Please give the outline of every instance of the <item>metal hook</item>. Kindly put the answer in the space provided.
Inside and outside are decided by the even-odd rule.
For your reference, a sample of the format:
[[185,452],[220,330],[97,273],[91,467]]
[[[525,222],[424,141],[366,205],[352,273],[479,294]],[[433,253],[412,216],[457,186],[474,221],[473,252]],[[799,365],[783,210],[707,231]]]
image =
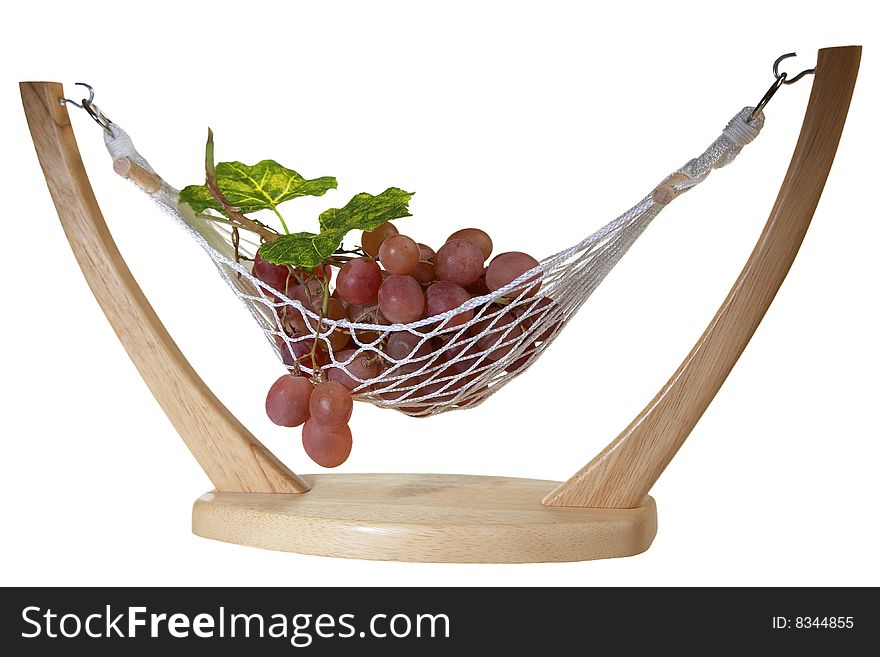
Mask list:
[[71,104],[81,109],[85,109],[84,104],[93,102],[94,96],[94,90],[92,86],[83,82],[76,82],[75,85],[85,87],[89,93],[89,99],[83,99],[83,105],[71,99],[63,97],[59,99],[59,104],[63,105],[67,104]]
[[811,74],[815,73],[815,68],[805,69],[789,80],[786,72],[779,73],[779,66],[781,62],[788,58],[795,57],[797,53],[791,52],[782,55],[776,59],[773,65],[773,72],[775,81],[761,99],[750,115],[748,120],[751,121],[763,110],[774,95],[783,84],[788,85],[793,84],[805,76]]
[[93,101],[95,96],[94,90],[92,86],[83,82],[76,82],[75,85],[85,87],[89,93],[88,99],[82,99],[81,103],[65,97],[59,98],[59,103],[63,105],[67,104],[71,104],[86,111],[102,128],[108,135],[113,136],[113,132],[111,127],[112,123],[103,113]]
[[777,79],[784,78],[784,84],[788,85],[793,84],[806,75],[815,73],[815,68],[806,69],[797,74],[795,77],[789,79],[784,71],[781,75],[778,70],[780,63],[786,59],[797,56],[795,51],[790,53],[784,54],[777,58],[773,66],[773,71],[774,75]]

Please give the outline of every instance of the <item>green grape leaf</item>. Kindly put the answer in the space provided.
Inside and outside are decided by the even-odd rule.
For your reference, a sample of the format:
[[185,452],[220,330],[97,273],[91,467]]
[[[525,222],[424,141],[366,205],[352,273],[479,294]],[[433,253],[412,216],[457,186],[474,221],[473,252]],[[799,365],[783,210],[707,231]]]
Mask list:
[[274,264],[285,264],[295,266],[299,266],[310,269],[316,267],[332,255],[341,243],[345,233],[340,230],[331,229],[317,234],[306,232],[302,232],[279,236],[276,240],[265,243],[258,250],[260,257]]
[[[337,180],[333,177],[324,177],[308,180],[295,171],[286,168],[273,160],[263,160],[252,166],[237,162],[222,162],[216,165],[216,182],[221,192],[231,204],[245,214],[264,209],[275,210],[280,203],[295,198],[305,196],[322,196],[330,189],[337,188]],[[184,188],[180,193],[180,201],[189,204],[195,212],[201,212],[208,208],[221,211],[222,207],[214,199],[206,185],[192,185]]]
[[408,203],[413,194],[396,188],[390,188],[375,196],[368,193],[361,193],[354,196],[344,208],[336,208],[325,211],[319,217],[320,233],[301,232],[282,236],[261,246],[259,250],[260,257],[274,264],[283,264],[308,268],[314,268],[330,257],[340,246],[346,234],[352,230],[372,230],[388,220],[410,216]]
[[369,231],[390,220],[411,216],[407,205],[414,193],[407,192],[393,186],[376,196],[366,193],[358,193],[342,208],[331,208],[321,213],[319,217],[320,228],[322,232],[329,230],[341,230],[346,233],[351,230]]

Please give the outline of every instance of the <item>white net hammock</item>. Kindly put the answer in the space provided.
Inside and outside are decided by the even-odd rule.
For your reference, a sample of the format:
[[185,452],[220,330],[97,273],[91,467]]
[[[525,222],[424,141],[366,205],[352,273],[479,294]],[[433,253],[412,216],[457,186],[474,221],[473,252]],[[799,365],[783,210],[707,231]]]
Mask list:
[[[676,196],[702,182],[714,169],[728,165],[758,134],[764,123],[764,114],[747,107],[737,113],[707,150],[673,173],[633,207],[576,244],[544,259],[539,265],[496,291],[472,298],[453,311],[405,324],[377,324],[324,318],[251,275],[252,259],[260,244],[240,238],[237,251],[231,227],[196,215],[187,204],[179,204],[179,191],[165,182],[149,197],[191,235],[210,256],[222,276],[261,327],[280,359],[291,372],[305,374],[317,380],[335,378],[348,384],[356,399],[421,417],[477,405],[528,368],[547,347],[659,212]],[[127,133],[114,123],[105,134],[106,147],[114,159],[124,157],[156,175],[155,171],[136,149]],[[327,354],[326,363],[319,364],[308,357],[315,339]],[[344,350],[334,350],[330,339],[335,333],[346,333],[350,339]],[[384,349],[393,333],[397,343],[407,345],[402,354]],[[472,309],[473,317],[462,324],[452,319]],[[291,330],[291,323],[307,327],[305,335]]]

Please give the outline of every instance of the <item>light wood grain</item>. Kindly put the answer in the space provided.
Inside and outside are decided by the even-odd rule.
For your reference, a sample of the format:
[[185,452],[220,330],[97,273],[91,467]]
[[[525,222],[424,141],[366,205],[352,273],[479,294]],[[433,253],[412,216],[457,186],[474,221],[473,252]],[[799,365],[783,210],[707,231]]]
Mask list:
[[144,191],[150,194],[154,194],[161,188],[161,179],[156,175],[143,168],[126,157],[118,157],[113,162],[113,171],[124,178],[129,179]]
[[820,49],[812,92],[799,138],[788,170],[769,218],[748,261],[711,323],[678,369],[649,404],[617,438],[573,477],[550,493],[543,501],[547,506],[625,508],[637,506],[674,456],[718,391],[758,326],[789,270],[812,218],[831,167],[845,121],[859,66],[861,47]]
[[64,96],[61,84],[50,82],[23,82],[20,86],[25,112],[40,163],[61,222],[74,254],[94,295],[126,350],[152,393],[216,488],[225,491],[275,493],[296,493],[308,490],[308,484],[288,469],[245,428],[213,394],[189,364],[162,324],[129,271],[108,230],[83,166],[66,107],[59,104],[58,99]]
[[193,508],[193,532],[199,536],[253,547],[317,555],[363,559],[428,562],[505,563],[573,561],[628,556],[647,550],[656,534],[656,507],[649,496],[635,509],[553,509],[542,506],[541,497],[555,482],[514,478],[416,474],[329,474],[304,477],[313,487],[307,495],[266,495],[210,492],[197,500]]

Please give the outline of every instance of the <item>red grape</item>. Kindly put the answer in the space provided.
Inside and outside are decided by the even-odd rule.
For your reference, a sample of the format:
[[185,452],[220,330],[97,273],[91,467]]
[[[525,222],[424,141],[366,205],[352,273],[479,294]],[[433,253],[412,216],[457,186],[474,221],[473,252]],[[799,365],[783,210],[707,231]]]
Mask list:
[[337,277],[336,290],[344,301],[355,304],[376,304],[378,290],[382,283],[382,277],[381,270],[378,264],[370,258],[359,258],[347,262],[341,269]]
[[514,374],[524,367],[531,358],[536,347],[535,343],[533,343],[527,347],[521,356],[505,367],[505,372],[509,374]]
[[[539,262],[529,255],[521,252],[508,252],[497,255],[490,263],[486,272],[486,284],[490,291],[494,291],[503,287],[531,269],[538,266]],[[535,294],[540,287],[536,285],[524,292],[520,289],[511,292],[509,296],[518,296],[522,294],[527,297]],[[541,276],[539,272],[532,280],[539,280]]]
[[435,271],[439,279],[465,287],[475,282],[479,277],[482,271],[484,259],[480,248],[472,242],[466,240],[456,239],[447,242],[437,251],[435,259]]
[[309,401],[313,388],[309,378],[287,374],[281,377],[271,386],[267,395],[265,407],[267,415],[272,422],[280,426],[293,427],[303,424],[309,418]]
[[314,268],[308,273],[303,276],[306,278],[316,278],[322,280],[326,279],[329,283],[332,279],[333,267],[329,264],[324,264]]
[[309,403],[309,414],[312,420],[327,427],[338,427],[347,424],[352,414],[353,402],[350,391],[340,383],[332,380],[318,384],[312,393]]
[[282,358],[282,362],[288,367],[295,367],[296,363],[295,350],[292,354],[292,348],[289,348],[286,341],[279,336],[275,335],[274,340]]
[[[562,323],[562,319],[558,314],[558,305],[551,299],[546,296],[523,303],[512,310],[518,317],[522,317],[521,322],[524,331],[527,331],[538,322],[540,328],[546,327],[538,335],[533,338],[535,342],[541,342],[550,338],[558,329]],[[554,320],[548,322],[545,318],[549,316],[555,316]]]
[[447,238],[447,242],[451,240],[460,239],[466,240],[475,244],[482,252],[485,261],[489,258],[493,249],[493,244],[490,236],[485,232],[477,228],[466,228],[455,232]]
[[[428,316],[432,317],[457,308],[470,299],[470,294],[461,286],[444,281],[434,282],[426,291],[426,307]],[[469,310],[454,315],[447,319],[446,327],[454,327],[468,322],[474,315],[474,310]]]
[[348,426],[327,427],[309,419],[303,427],[302,434],[303,446],[307,454],[314,462],[323,467],[328,468],[336,467],[345,462],[350,454],[352,446],[352,439],[351,432]]
[[[338,328],[334,328],[330,334],[324,337],[318,337],[318,346],[320,350],[328,351],[328,341],[331,348],[335,351],[343,349],[349,343],[351,335],[349,329]],[[343,303],[339,299],[329,298],[327,305],[327,313],[324,315],[327,320],[338,320],[347,319],[347,311]],[[321,333],[326,331],[333,325],[325,320],[321,325]]]
[[425,286],[437,280],[437,277],[434,265],[422,262],[419,262],[408,274],[417,281],[420,285]]
[[[303,284],[291,284],[287,291],[288,298],[292,301],[298,301],[306,309],[319,314],[323,299],[323,285],[321,281],[315,278],[305,279]],[[307,315],[295,305],[289,304],[278,309],[279,315],[282,321],[282,328],[290,328],[293,332],[305,334],[314,332],[315,320]]]
[[385,222],[372,231],[363,231],[361,239],[361,246],[364,252],[373,257],[378,256],[380,247],[383,241],[387,238],[398,234],[397,228],[389,222]]
[[278,291],[283,292],[285,289],[288,281],[288,277],[293,281],[290,268],[285,265],[276,265],[264,260],[256,253],[253,265],[252,272],[253,276]]
[[327,372],[329,380],[339,382],[349,390],[353,390],[362,384],[358,379],[367,380],[374,378],[379,374],[381,366],[380,357],[372,352],[363,352],[359,353],[354,348],[335,353],[335,357],[340,363],[344,363],[354,356],[350,364],[329,368]]
[[494,314],[476,323],[469,329],[472,335],[481,335],[477,341],[477,352],[487,352],[486,357],[493,360],[499,360],[509,354],[517,345],[517,338],[522,335],[523,329],[519,324],[516,315],[508,311],[498,317]]
[[[381,317],[377,306],[365,306],[357,304],[349,304],[347,311],[349,320],[355,323],[378,324],[386,323],[383,317]],[[355,335],[362,344],[369,344],[375,341],[380,337],[378,331],[355,329]]]
[[421,288],[416,280],[408,276],[390,275],[382,284],[379,290],[378,297],[379,307],[383,315],[392,323],[408,323],[421,318],[425,308],[425,298]]
[[302,334],[311,332],[307,326],[303,313],[298,307],[292,304],[287,304],[276,309],[280,319],[282,328],[289,334],[296,333]]
[[422,243],[418,243],[419,251],[419,259],[422,261],[427,261],[433,263],[436,253],[431,247],[426,245]]
[[326,353],[316,349],[314,362],[312,358],[312,347],[314,343],[314,338],[310,337],[298,340],[291,339],[288,341],[290,346],[279,336],[275,336],[275,340],[281,353],[283,363],[289,367],[294,367],[297,361],[303,367],[312,369],[328,363],[329,359]]
[[472,296],[481,296],[489,294],[491,290],[490,291],[486,284],[486,276],[487,268],[484,267],[479,277],[476,281],[465,288]]
[[353,303],[347,303],[347,313],[350,320],[357,323],[374,323],[375,316],[377,309],[377,305],[372,305]]
[[418,244],[409,237],[404,235],[394,235],[384,240],[380,246],[378,256],[385,269],[391,274],[404,275],[412,271],[419,263],[420,256]]
[[426,286],[437,280],[436,272],[433,264],[436,253],[427,245],[419,243],[419,262],[408,274],[416,279],[421,286]]
[[312,309],[319,307],[323,299],[323,284],[318,278],[310,278],[304,280],[302,284],[291,284],[288,288],[287,295],[290,300],[298,300],[305,308]]
[[424,357],[430,355],[433,351],[431,342],[418,334],[407,331],[393,331],[388,337],[385,348],[385,352],[391,359],[398,361],[410,358],[424,358],[416,363],[412,363],[397,369],[404,371],[413,371],[422,367],[425,363]]
[[[401,380],[396,380],[388,382],[384,385],[388,387],[394,386],[393,390],[381,390],[378,395],[382,400],[393,401],[401,400],[408,403],[411,398],[421,396],[418,387],[424,379],[424,375],[413,374]],[[405,412],[414,412],[423,408],[422,406],[417,408],[401,409]]]
[[442,350],[442,357],[447,366],[450,375],[454,372],[460,374],[472,368],[477,369],[488,364],[487,358],[483,358],[477,365],[473,365],[479,357],[478,348],[475,341],[465,342],[466,337],[462,336],[462,339],[458,341],[452,339],[445,342],[439,338],[435,338],[438,342],[438,350]]

